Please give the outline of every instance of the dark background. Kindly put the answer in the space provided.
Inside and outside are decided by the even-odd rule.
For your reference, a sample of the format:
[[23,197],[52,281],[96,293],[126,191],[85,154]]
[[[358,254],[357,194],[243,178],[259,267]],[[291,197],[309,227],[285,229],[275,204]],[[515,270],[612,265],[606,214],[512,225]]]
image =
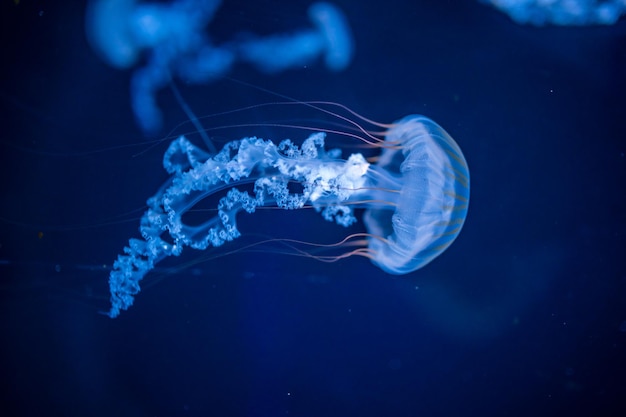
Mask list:
[[[27,416],[470,416],[626,415],[626,205],[624,201],[626,180],[626,23],[596,28],[520,27],[498,11],[473,1],[362,1],[336,0],[353,27],[357,55],[347,71],[332,74],[320,63],[270,77],[241,64],[229,75],[252,86],[228,79],[200,86],[177,83],[189,106],[200,116],[282,99],[255,86],[302,100],[323,99],[339,102],[370,118],[389,123],[410,113],[421,113],[439,122],[459,143],[470,166],[472,198],[467,222],[457,241],[432,264],[403,278],[388,276],[362,257],[330,264],[266,251],[245,251],[237,240],[221,251],[186,251],[182,257],[169,260],[147,277],[134,306],[115,320],[97,313],[108,308],[107,270],[130,237],[135,237],[145,202],[167,178],[160,161],[169,141],[155,142],[137,130],[129,104],[130,72],[109,68],[90,50],[84,35],[84,6],[73,2],[2,2],[0,256],[1,414]],[[208,30],[217,42],[228,40],[244,29],[264,35],[307,27],[306,1],[225,2]],[[241,232],[333,243],[350,232],[365,231],[361,222],[349,230],[327,222],[314,212],[266,211],[240,217]],[[168,88],[157,96],[173,135],[194,131],[186,117]],[[277,115],[275,105],[204,121],[205,127],[261,122]],[[287,135],[278,128],[220,129],[216,142],[253,134],[278,141]],[[303,106],[302,120],[313,121],[317,114]]]

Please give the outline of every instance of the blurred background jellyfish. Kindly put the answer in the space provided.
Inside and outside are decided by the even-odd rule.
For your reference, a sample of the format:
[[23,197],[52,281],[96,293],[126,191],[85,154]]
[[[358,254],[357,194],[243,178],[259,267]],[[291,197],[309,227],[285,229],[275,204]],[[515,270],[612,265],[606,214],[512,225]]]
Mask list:
[[326,3],[313,3],[308,12],[312,27],[295,33],[260,37],[250,36],[219,45],[214,44],[206,32],[206,28],[213,18],[220,4],[220,0],[177,0],[170,3],[143,3],[132,0],[93,0],[88,5],[86,19],[86,32],[91,46],[107,64],[120,69],[132,68],[140,61],[146,63],[134,72],[131,83],[132,106],[137,122],[143,131],[149,134],[158,133],[162,124],[162,116],[156,101],[156,94],[176,77],[190,83],[207,83],[226,74],[237,60],[246,62],[265,72],[273,73],[309,64],[322,56],[328,68],[333,71],[343,70],[351,61],[353,50],[350,28],[342,12],[333,5]]
[[[180,255],[185,246],[200,250],[220,246],[242,236],[236,224],[239,212],[253,213],[258,209],[270,207],[288,210],[313,208],[327,220],[347,227],[356,222],[355,210],[364,210],[363,219],[367,232],[349,235],[340,242],[328,245],[309,244],[317,250],[324,247],[340,252],[326,257],[318,251],[309,255],[323,261],[333,262],[354,255],[366,257],[388,274],[406,274],[423,267],[443,252],[457,237],[465,221],[469,203],[469,173],[466,161],[458,145],[438,124],[424,116],[410,115],[388,126],[362,119],[386,129],[383,133],[369,133],[355,122],[350,122],[358,133],[319,129],[298,146],[288,138],[279,143],[254,137],[249,137],[227,143],[218,154],[212,154],[194,145],[184,135],[173,141],[165,153],[162,163],[171,177],[147,203],[148,207],[140,222],[141,239],[132,239],[114,263],[109,279],[111,301],[110,318],[131,306],[140,288],[140,280],[165,258]],[[361,153],[352,153],[343,160],[340,149],[325,150],[326,132],[360,140],[369,147],[382,149],[380,155],[368,161]],[[187,216],[202,200],[215,199],[216,214],[197,223],[187,222]],[[304,241],[287,242],[307,246]]]
[[481,2],[490,4],[510,16],[518,24],[531,24],[539,26],[548,24],[568,26],[597,25],[610,25],[616,23],[621,16],[626,12],[626,1],[622,0],[480,0]]

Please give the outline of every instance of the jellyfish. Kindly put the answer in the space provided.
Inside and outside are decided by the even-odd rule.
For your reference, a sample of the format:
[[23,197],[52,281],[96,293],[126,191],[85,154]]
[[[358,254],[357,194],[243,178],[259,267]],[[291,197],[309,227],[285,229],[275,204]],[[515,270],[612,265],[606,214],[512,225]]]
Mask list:
[[220,0],[177,0],[171,3],[141,3],[134,0],[92,0],[87,8],[86,25],[87,36],[92,47],[105,62],[118,69],[130,69],[142,59],[146,61],[144,66],[134,71],[131,82],[131,101],[136,120],[141,129],[148,134],[158,133],[162,124],[162,115],[156,100],[157,93],[175,78],[194,84],[207,83],[224,76],[237,61],[246,62],[265,72],[274,73],[309,64],[322,56],[330,71],[339,71],[345,69],[351,61],[353,49],[350,29],[344,14],[332,4],[320,2],[311,5],[308,12],[312,27],[295,33],[275,35],[266,37],[246,36],[219,45],[212,41],[205,30],[215,15],[220,4]]
[[275,35],[264,38],[250,39],[240,44],[238,50],[241,60],[249,62],[268,73],[274,73],[298,66],[303,66],[323,54],[326,67],[332,71],[340,71],[346,68],[350,62],[353,52],[352,40],[348,23],[343,14],[332,4],[320,2],[311,5],[308,10],[309,21],[313,24],[313,28],[289,35]]
[[563,26],[606,25],[615,24],[626,11],[626,3],[622,0],[507,0],[480,0],[481,2],[490,4],[505,13],[518,24],[530,24],[538,26],[542,26],[547,24]]
[[[312,206],[324,219],[348,227],[357,221],[356,211],[364,210],[363,219],[367,233],[350,236],[340,243],[347,250],[334,260],[356,255],[366,257],[385,272],[397,275],[409,273],[423,267],[443,252],[456,239],[465,221],[469,203],[469,173],[467,163],[458,145],[438,124],[425,116],[409,115],[386,127],[384,138],[362,131],[366,143],[381,150],[376,162],[369,162],[362,153],[353,153],[342,159],[341,149],[325,149],[326,131],[315,131],[299,146],[288,138],[279,143],[256,137],[247,137],[227,143],[218,153],[212,154],[195,145],[183,135],[175,139],[164,154],[163,165],[170,177],[147,203],[148,207],[140,222],[141,238],[132,238],[115,262],[109,276],[111,307],[107,314],[113,318],[131,306],[140,289],[140,281],[164,258],[180,255],[185,247],[203,250],[212,247],[219,247],[240,237],[236,219],[241,212],[251,214],[260,208],[271,207],[294,211]],[[224,194],[217,203],[217,215],[192,225],[183,218],[197,203],[216,195]]]

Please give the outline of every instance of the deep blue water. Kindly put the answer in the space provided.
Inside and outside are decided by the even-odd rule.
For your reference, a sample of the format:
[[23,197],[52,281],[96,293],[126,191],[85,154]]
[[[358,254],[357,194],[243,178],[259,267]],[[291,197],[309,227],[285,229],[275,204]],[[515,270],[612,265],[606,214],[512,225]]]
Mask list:
[[[108,268],[131,236],[135,237],[145,202],[167,178],[160,162],[168,141],[151,144],[135,125],[129,103],[130,72],[109,68],[91,51],[84,37],[84,6],[25,2],[2,4],[2,72],[0,90],[2,113],[0,207],[0,325],[3,416],[50,416],[479,416],[626,415],[626,22],[599,28],[539,28],[518,26],[502,14],[477,2],[408,1],[368,2],[336,0],[353,27],[356,45],[355,60],[345,72],[331,73],[318,64],[269,77],[241,64],[230,75],[236,80],[224,79],[204,86],[178,84],[190,107],[200,116],[282,99],[256,87],[303,100],[328,100],[341,103],[370,118],[389,123],[411,113],[421,113],[440,123],[460,145],[470,166],[472,195],[468,219],[457,241],[430,265],[405,277],[390,277],[361,257],[330,264],[268,251],[242,251],[237,240],[220,251],[186,252],[148,276],[134,306],[114,321],[98,312],[108,310]],[[306,24],[306,2],[259,1],[252,4],[226,0],[210,29],[215,39],[229,39],[243,27],[261,34],[293,30]],[[269,211],[241,216],[240,229],[245,234],[331,242],[364,229],[362,223],[345,230],[309,210],[298,212]],[[273,106],[202,120],[207,128],[272,120],[282,109]],[[288,133],[268,125],[215,131],[217,142],[252,134],[279,141]],[[167,131],[188,120],[169,89],[159,94]],[[319,114],[304,106],[287,117],[311,124]],[[172,132],[196,136],[188,123]]]

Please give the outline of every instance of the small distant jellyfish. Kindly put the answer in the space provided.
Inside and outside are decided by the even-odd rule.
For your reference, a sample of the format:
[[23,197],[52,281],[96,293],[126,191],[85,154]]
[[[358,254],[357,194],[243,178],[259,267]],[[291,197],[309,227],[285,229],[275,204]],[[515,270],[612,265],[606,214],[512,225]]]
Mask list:
[[[439,125],[425,116],[410,115],[390,125],[376,124],[387,129],[382,137],[359,129],[363,136],[354,135],[371,147],[383,149],[375,161],[369,161],[360,153],[353,153],[343,160],[340,149],[325,149],[326,132],[321,131],[311,134],[299,147],[288,139],[278,143],[254,137],[249,137],[227,143],[219,153],[212,154],[196,146],[183,136],[173,141],[164,156],[163,165],[171,177],[148,202],[148,209],[141,219],[141,239],[131,239],[123,254],[118,257],[109,276],[111,308],[107,314],[113,318],[131,306],[140,288],[140,281],[164,258],[180,255],[185,246],[200,250],[221,246],[241,237],[236,221],[240,213],[254,213],[257,209],[268,207],[291,210],[313,207],[325,219],[346,227],[357,222],[356,212],[363,210],[363,219],[367,232],[348,236],[337,244],[326,245],[341,253],[325,256],[316,251],[311,257],[331,262],[351,256],[364,256],[387,273],[398,275],[418,270],[444,252],[460,233],[468,211],[470,190],[468,166],[459,146]],[[217,202],[216,213],[198,224],[188,224],[184,218],[198,203],[217,194],[226,194]],[[318,250],[325,245],[314,245]]]
[[538,26],[549,25],[572,26],[595,25],[610,25],[616,23],[626,11],[626,1],[622,0],[480,0],[481,2],[490,4],[510,16],[518,24],[530,24]]
[[86,19],[86,30],[88,39],[93,48],[106,63],[118,69],[130,69],[141,61],[146,63],[134,72],[131,83],[131,101],[137,122],[143,131],[149,134],[158,133],[162,124],[162,115],[156,100],[156,94],[176,77],[190,83],[208,83],[226,74],[237,61],[246,62],[265,72],[274,73],[310,64],[320,57],[324,58],[327,67],[334,72],[345,69],[351,61],[353,53],[353,42],[349,26],[342,12],[330,3],[313,3],[309,9],[309,17],[314,27],[290,34],[275,35],[267,37],[250,37],[218,45],[211,41],[206,29],[213,18],[220,4],[220,0],[177,0],[171,3],[143,3],[132,0],[92,0],[88,5]]
[[314,28],[290,35],[277,35],[244,42],[239,45],[239,52],[241,60],[253,63],[261,70],[270,73],[276,73],[293,67],[305,65],[323,54],[327,68],[333,71],[340,71],[346,68],[351,60],[353,52],[349,26],[343,14],[333,5],[326,3],[314,3],[309,7],[308,14]]

